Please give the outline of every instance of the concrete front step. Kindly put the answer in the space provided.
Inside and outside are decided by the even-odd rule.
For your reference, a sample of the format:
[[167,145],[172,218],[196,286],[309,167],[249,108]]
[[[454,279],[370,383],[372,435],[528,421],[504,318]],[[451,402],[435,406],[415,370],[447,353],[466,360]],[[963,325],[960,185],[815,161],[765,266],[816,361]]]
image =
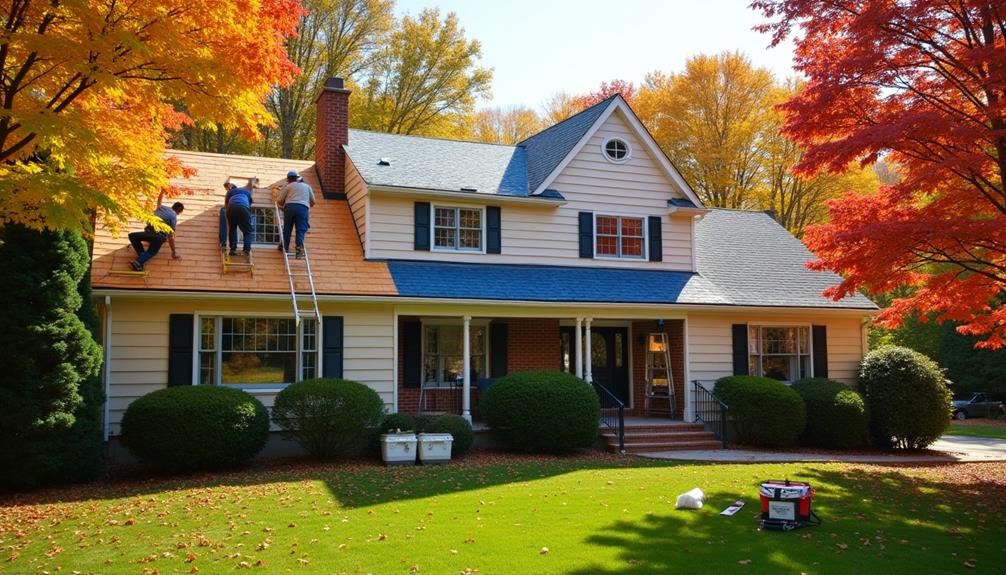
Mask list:
[[[627,442],[625,447],[627,453],[639,453],[663,451],[692,450],[711,450],[722,449],[722,443],[717,440],[698,440],[694,441],[666,442],[643,442],[630,444]],[[613,443],[609,442],[607,445],[609,451],[618,452],[617,440]]]
[[[657,432],[635,433],[626,432],[625,443],[650,442],[671,442],[695,440],[704,440],[715,439],[715,435],[711,432],[699,431],[667,432]],[[618,436],[614,433],[609,431],[601,434],[607,441],[616,441]]]

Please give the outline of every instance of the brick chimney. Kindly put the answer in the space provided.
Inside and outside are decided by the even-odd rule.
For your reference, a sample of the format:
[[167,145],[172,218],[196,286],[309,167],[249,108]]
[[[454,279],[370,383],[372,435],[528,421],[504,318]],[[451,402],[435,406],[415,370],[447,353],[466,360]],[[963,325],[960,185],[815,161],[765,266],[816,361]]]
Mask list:
[[345,153],[342,146],[348,143],[348,119],[350,91],[344,88],[344,82],[342,78],[331,77],[326,80],[323,88],[316,100],[316,128],[315,161],[324,198],[335,199],[345,199]]

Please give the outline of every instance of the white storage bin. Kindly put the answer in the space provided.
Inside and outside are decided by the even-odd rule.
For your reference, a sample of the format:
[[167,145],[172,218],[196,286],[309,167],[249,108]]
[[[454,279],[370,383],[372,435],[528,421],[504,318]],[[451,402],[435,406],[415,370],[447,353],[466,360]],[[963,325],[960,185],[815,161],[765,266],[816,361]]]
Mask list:
[[413,433],[392,433],[381,435],[380,439],[382,451],[382,459],[388,465],[414,465],[416,461],[417,443],[417,436]]
[[450,461],[453,440],[453,436],[448,433],[420,433],[418,436],[418,442],[419,460],[425,464],[431,464],[444,463]]

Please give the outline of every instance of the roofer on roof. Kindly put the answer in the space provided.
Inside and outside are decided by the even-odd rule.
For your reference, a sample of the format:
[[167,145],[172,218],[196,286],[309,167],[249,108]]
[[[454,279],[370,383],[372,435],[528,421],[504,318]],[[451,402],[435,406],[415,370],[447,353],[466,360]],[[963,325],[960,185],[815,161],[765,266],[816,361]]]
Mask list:
[[224,186],[226,190],[225,203],[226,218],[228,223],[229,255],[236,256],[237,242],[237,231],[239,227],[244,237],[244,246],[243,251],[246,256],[250,255],[254,231],[254,219],[251,212],[253,180],[249,179],[248,184],[243,187],[238,187],[229,181],[225,182]]
[[[180,202],[176,202],[169,208],[163,205],[164,190],[158,195],[157,207],[153,213],[155,217],[170,228],[170,232],[156,230],[153,225],[147,224],[143,232],[133,232],[128,235],[129,240],[137,255],[137,259],[129,262],[134,271],[143,271],[145,263],[156,255],[165,241],[169,243],[173,259],[180,260],[181,256],[177,252],[174,235],[177,223],[177,215],[183,212],[185,206]],[[143,242],[148,242],[148,247],[144,249]]]
[[315,206],[315,196],[312,188],[301,179],[296,171],[290,171],[287,175],[287,182],[278,195],[277,202],[283,209],[283,243],[278,249],[289,251],[290,238],[292,229],[296,225],[296,247],[297,257],[301,257],[304,251],[304,237],[309,227],[309,208]]

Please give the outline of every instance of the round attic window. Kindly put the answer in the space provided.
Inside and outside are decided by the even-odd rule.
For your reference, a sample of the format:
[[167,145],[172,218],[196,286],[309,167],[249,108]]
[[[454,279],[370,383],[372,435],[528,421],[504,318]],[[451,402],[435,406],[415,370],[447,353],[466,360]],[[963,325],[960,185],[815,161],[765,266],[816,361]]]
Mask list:
[[602,148],[606,158],[610,161],[617,163],[625,162],[629,159],[631,150],[628,144],[625,140],[618,138],[610,138],[603,143]]

